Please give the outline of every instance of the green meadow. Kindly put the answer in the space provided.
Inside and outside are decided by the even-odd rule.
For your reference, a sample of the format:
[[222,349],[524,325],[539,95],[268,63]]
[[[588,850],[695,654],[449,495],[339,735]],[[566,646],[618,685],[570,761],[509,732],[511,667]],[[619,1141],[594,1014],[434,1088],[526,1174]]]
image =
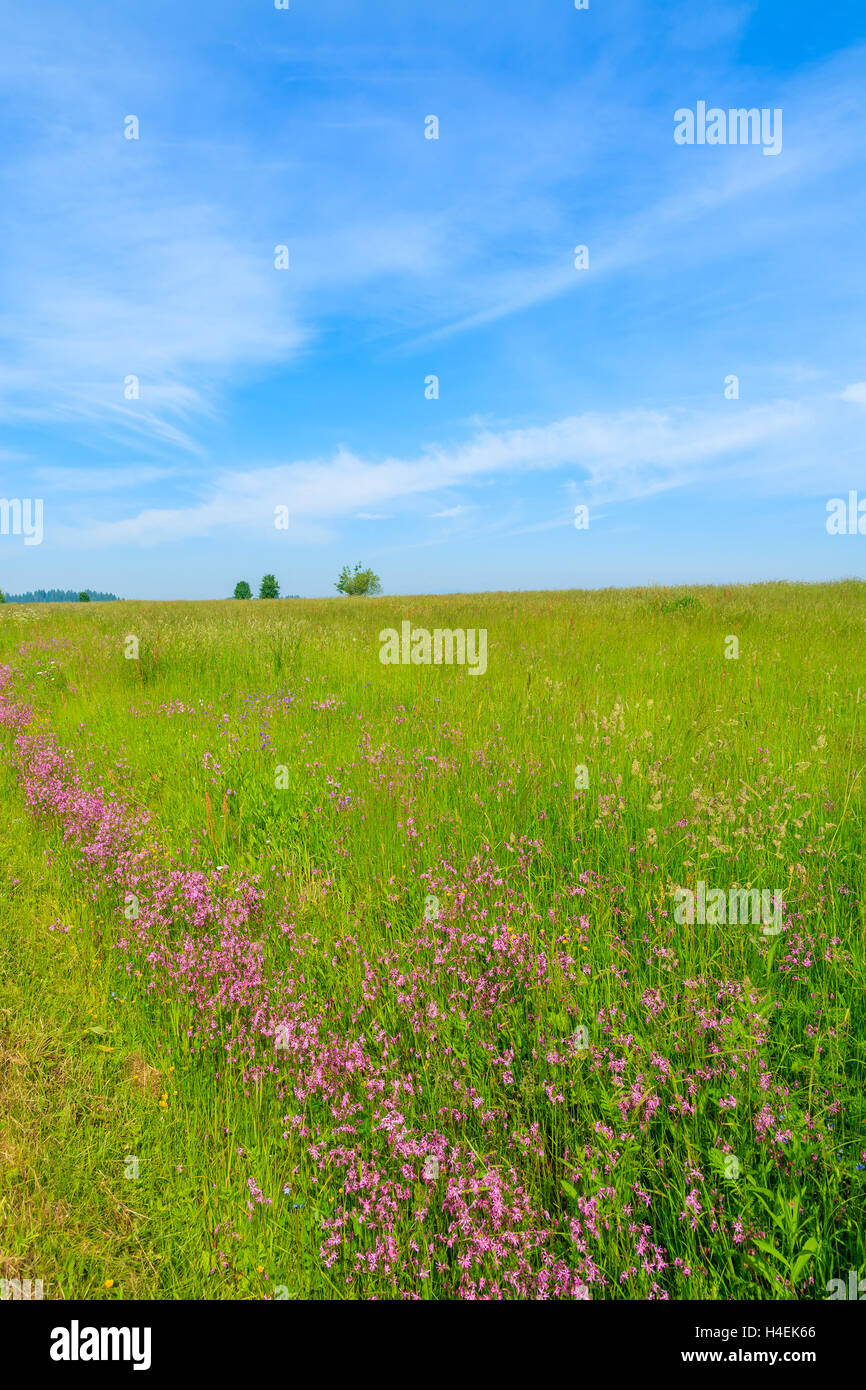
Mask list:
[[[9,669],[0,710],[0,973],[0,1277],[43,1281],[46,1299],[826,1299],[831,1280],[866,1275],[866,1026],[862,778],[866,757],[866,583],[685,589],[179,603],[6,604],[0,608],[0,664]],[[415,628],[487,631],[487,666],[381,664],[379,632],[409,620]],[[675,892],[696,887],[772,890],[784,903],[778,932],[761,922],[676,921]]]

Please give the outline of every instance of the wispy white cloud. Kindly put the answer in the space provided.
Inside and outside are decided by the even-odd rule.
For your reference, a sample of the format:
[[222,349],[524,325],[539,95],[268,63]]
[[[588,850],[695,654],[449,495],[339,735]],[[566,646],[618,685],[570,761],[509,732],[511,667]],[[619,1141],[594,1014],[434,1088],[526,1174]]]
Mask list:
[[[631,500],[695,484],[712,464],[715,478],[754,470],[753,452],[803,431],[812,423],[813,411],[805,404],[780,402],[771,406],[706,414],[637,410],[614,414],[588,413],[532,428],[480,433],[461,446],[430,448],[417,458],[368,461],[341,446],[332,458],[220,473],[205,498],[187,507],[149,508],[128,519],[99,523],[88,530],[81,543],[153,545],[233,528],[267,532],[277,506],[289,507],[293,540],[313,543],[321,539],[324,526],[357,515],[359,507],[415,498],[450,487],[467,486],[506,476],[569,468],[581,475],[581,496],[592,503]],[[462,504],[439,515],[456,516],[467,508]]]
[[[593,235],[580,233],[580,220],[573,220],[571,240],[561,236],[557,258],[525,255],[519,265],[503,267],[497,260],[474,275],[474,285],[462,284],[464,302],[476,302],[476,307],[403,342],[402,351],[416,349],[492,323],[564,295],[575,294],[598,282],[650,265],[680,266],[742,254],[746,246],[771,245],[779,239],[778,219],[767,215],[781,188],[789,198],[808,197],[810,185],[860,158],[861,142],[857,120],[839,121],[842,109],[862,122],[866,105],[862,93],[862,57],[855,52],[834,56],[805,73],[795,72],[781,85],[777,105],[784,106],[786,127],[784,158],[761,158],[757,148],[725,148],[720,160],[718,147],[699,150],[700,164],[691,157],[695,150],[673,149],[673,103],[669,114],[654,109],[651,116],[624,105],[612,122],[622,135],[630,120],[634,125],[632,143],[636,148],[653,120],[659,129],[652,198],[624,217],[616,200],[592,216]],[[572,259],[572,242],[589,246],[589,267],[577,270]],[[750,216],[738,222],[732,238],[728,218],[746,205]],[[670,147],[665,151],[665,134],[671,134]]]
[[459,504],[450,508],[429,514],[431,519],[448,518],[454,518],[474,509],[469,506]]

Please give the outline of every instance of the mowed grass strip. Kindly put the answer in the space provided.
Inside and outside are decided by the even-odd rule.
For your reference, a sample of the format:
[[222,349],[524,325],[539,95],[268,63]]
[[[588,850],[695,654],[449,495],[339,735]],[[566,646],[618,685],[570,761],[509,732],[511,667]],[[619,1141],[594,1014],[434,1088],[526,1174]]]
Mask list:
[[[77,896],[57,836],[47,836],[24,811],[10,767],[0,765],[0,838],[4,846],[4,872],[0,885],[0,1276],[48,1299],[273,1298],[302,1298],[329,1286],[320,1276],[300,1205],[286,1223],[238,1225],[241,1240],[217,1238],[213,1228],[242,1209],[248,1192],[233,1149],[261,1150],[257,1116],[223,1088],[199,1084],[172,1061],[171,1023],[145,1007],[130,1007],[132,988],[124,990],[89,905]],[[285,1164],[285,1144],[273,1144]]]

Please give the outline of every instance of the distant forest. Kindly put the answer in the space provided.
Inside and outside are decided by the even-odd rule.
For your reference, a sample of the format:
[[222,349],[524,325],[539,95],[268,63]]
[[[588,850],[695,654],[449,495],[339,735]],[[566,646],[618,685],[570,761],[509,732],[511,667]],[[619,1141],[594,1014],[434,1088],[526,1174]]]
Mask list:
[[63,590],[53,589],[48,591],[41,589],[20,594],[6,594],[6,602],[28,603],[59,602],[78,602],[80,592],[86,592],[92,601],[119,601],[117,595],[110,593],[104,593],[91,590]]

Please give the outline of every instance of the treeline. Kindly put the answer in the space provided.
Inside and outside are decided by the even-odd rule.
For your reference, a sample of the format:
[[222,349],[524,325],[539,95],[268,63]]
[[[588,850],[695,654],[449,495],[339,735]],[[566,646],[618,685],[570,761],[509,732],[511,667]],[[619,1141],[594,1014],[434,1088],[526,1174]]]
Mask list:
[[47,591],[42,589],[18,594],[5,594],[6,602],[25,603],[43,603],[78,602],[80,593],[86,593],[91,601],[118,601],[118,595],[89,590],[80,591],[52,589]]

